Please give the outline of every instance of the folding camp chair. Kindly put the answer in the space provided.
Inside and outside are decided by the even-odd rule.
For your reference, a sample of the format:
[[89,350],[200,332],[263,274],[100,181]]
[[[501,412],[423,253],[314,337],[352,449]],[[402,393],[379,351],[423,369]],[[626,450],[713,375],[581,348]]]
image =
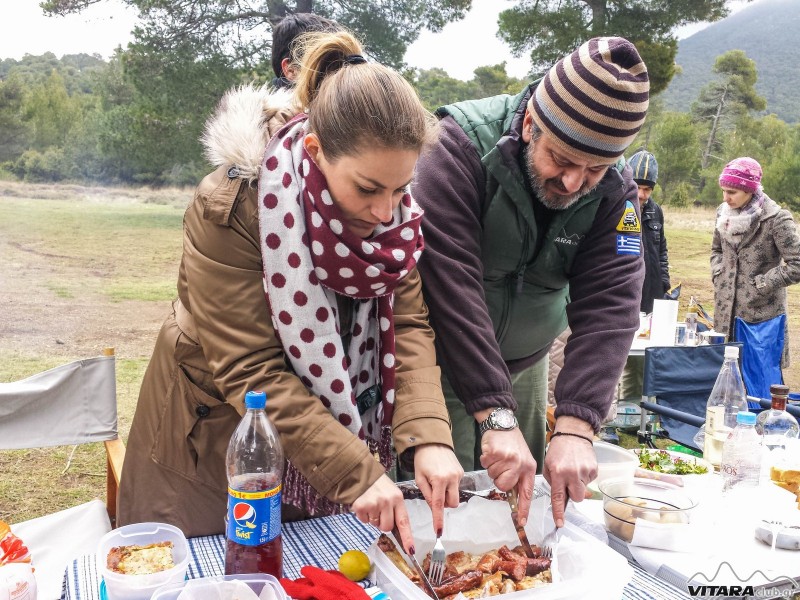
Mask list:
[[[0,450],[21,449],[104,442],[106,451],[106,503],[96,500],[65,510],[12,525],[12,531],[21,538],[31,552],[40,600],[60,597],[64,570],[71,559],[78,555],[95,552],[100,538],[109,531],[116,518],[117,489],[124,457],[124,445],[117,432],[117,407],[114,350],[106,349],[103,356],[72,362],[15,382],[0,383]],[[39,485],[53,485],[48,482],[38,482]]]
[[[724,360],[724,350],[727,345],[742,348],[742,343],[729,343],[697,346],[652,347],[645,349],[645,360],[641,420],[638,436],[640,442],[655,448],[655,439],[670,439],[697,451],[701,451],[694,442],[693,438],[705,421],[706,404]],[[652,413],[660,415],[660,425],[649,418]]]
[[771,384],[783,384],[783,375],[781,369],[781,361],[784,348],[785,336],[786,315],[782,314],[771,319],[757,323],[747,322],[737,316],[734,320],[734,340],[744,343],[741,363],[743,378],[749,395],[759,398],[769,398],[769,389]]

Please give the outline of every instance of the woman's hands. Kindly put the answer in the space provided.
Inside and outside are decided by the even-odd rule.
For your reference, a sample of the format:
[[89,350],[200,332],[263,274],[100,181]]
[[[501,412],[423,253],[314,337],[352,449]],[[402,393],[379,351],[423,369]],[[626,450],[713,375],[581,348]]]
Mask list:
[[387,475],[382,475],[351,505],[351,509],[362,522],[370,524],[385,532],[391,531],[396,524],[402,538],[401,542],[405,550],[413,553],[413,539],[408,514],[405,507],[402,493],[395,483]]
[[457,507],[459,503],[459,484],[464,472],[454,452],[448,446],[440,444],[426,444],[415,448],[414,464],[415,472],[415,481],[431,509],[433,517],[433,527],[436,535],[440,536],[442,531],[444,518],[443,513],[445,507]]
[[[447,445],[433,444],[416,446],[414,461],[416,483],[432,510],[434,530],[438,536],[443,528],[444,514],[444,507],[457,507],[459,500],[458,485],[464,472],[453,451]],[[414,553],[414,543],[409,519],[401,491],[388,476],[383,475],[377,480],[351,505],[351,509],[362,522],[371,524],[383,531],[391,531],[396,524],[401,537],[400,541],[407,553]]]

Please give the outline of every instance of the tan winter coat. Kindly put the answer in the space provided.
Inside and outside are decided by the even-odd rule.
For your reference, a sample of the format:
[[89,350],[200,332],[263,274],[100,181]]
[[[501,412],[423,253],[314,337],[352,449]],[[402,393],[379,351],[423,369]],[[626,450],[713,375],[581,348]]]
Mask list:
[[[726,333],[732,332],[733,320],[736,315],[746,321],[757,323],[787,312],[787,286],[800,281],[800,237],[795,223],[789,211],[781,208],[767,196],[761,216],[745,235],[736,250],[715,228],[710,263],[715,294],[714,329]],[[788,323],[787,318],[787,334],[782,365],[785,369],[789,364]],[[718,218],[722,207],[716,212]]]
[[[220,166],[201,182],[184,216],[184,244],[178,283],[178,297],[161,330],[142,387],[127,446],[119,500],[119,524],[144,521],[168,522],[180,527],[187,536],[223,533],[226,508],[225,450],[242,412],[245,392],[258,389],[267,391],[267,413],[278,429],[285,454],[319,492],[338,503],[353,503],[384,471],[363,443],[342,426],[290,370],[273,329],[262,282],[256,179],[267,138],[293,115],[287,96],[249,87],[228,94],[206,130],[207,156]],[[417,444],[440,443],[452,447],[450,424],[440,385],[440,375],[418,274],[414,272],[396,289],[394,305],[397,367],[396,396],[393,424],[396,451],[408,460]],[[345,320],[352,310],[348,298],[339,297],[339,313]]]

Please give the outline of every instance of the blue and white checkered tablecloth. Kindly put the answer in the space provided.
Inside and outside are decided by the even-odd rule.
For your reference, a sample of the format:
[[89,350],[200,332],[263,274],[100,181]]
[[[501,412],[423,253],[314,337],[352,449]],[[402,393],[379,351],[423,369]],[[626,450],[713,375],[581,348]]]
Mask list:
[[[378,530],[357,520],[353,514],[340,515],[283,524],[284,576],[294,579],[300,576],[300,567],[311,564],[327,569],[335,569],[341,552],[351,549],[367,549],[379,535]],[[224,554],[224,540],[223,535],[189,538],[190,558],[188,570],[189,579],[223,574]],[[100,600],[99,581],[94,555],[85,555],[76,559],[69,565],[65,574],[64,598],[71,600]],[[684,600],[689,596],[631,563],[634,572],[633,577],[623,590],[623,600]]]

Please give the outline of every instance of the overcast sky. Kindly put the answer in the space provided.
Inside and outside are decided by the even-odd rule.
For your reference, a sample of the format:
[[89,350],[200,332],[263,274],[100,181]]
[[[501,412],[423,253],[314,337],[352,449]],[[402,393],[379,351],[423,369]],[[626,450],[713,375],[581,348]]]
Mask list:
[[[130,33],[135,22],[135,12],[127,8],[118,0],[106,0],[90,7],[79,14],[66,17],[45,17],[38,5],[40,0],[0,0],[3,6],[0,22],[0,59],[6,58],[21,59],[25,53],[37,55],[50,51],[60,57],[65,54],[96,53],[107,59],[118,45],[125,46],[131,39]],[[423,32],[418,40],[408,49],[405,59],[412,66],[422,68],[441,67],[453,77],[470,80],[476,67],[506,62],[508,75],[523,78],[531,66],[527,57],[517,58],[512,56],[507,46],[496,37],[498,13],[516,4],[513,0],[473,0],[473,8],[464,20],[448,24],[439,34]],[[703,26],[693,26],[680,32],[679,37],[687,37]],[[735,11],[744,5],[744,0],[738,0],[732,4]]]

